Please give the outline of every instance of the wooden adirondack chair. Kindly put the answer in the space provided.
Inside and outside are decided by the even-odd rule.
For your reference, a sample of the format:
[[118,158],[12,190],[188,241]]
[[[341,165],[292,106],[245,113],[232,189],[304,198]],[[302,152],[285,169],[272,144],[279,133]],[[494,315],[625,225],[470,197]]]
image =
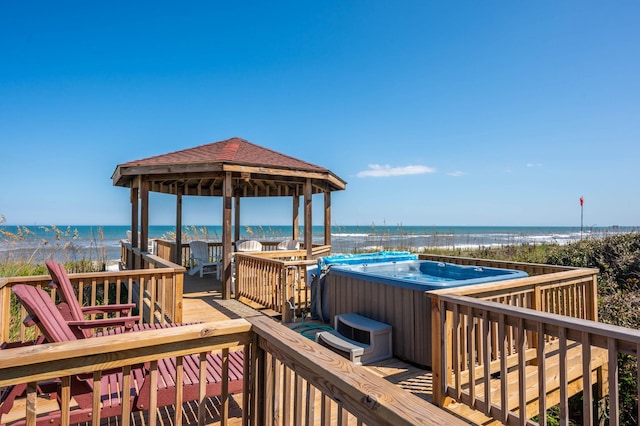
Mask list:
[[[46,292],[36,287],[23,284],[13,285],[12,290],[29,314],[27,321],[38,326],[45,338],[49,342],[63,342],[81,340],[68,325],[60,312]],[[101,401],[100,419],[122,415],[122,388],[123,378],[121,370],[104,372],[100,383]],[[70,424],[91,421],[93,391],[94,383],[91,374],[71,376],[71,395],[77,404],[77,409],[73,409],[70,414]],[[176,361],[175,357],[158,360],[157,391],[157,407],[167,406],[175,404],[176,386],[175,381]],[[130,405],[132,412],[146,409],[151,394],[149,372],[145,366],[138,365],[131,368]],[[196,354],[183,357],[183,402],[199,400],[199,358]],[[206,396],[220,395],[222,387],[221,378],[222,355],[209,353],[206,357],[207,373]],[[229,352],[229,376],[228,389],[230,394],[242,391],[244,358],[242,351]],[[0,401],[0,422],[2,422],[2,415],[8,413],[14,401],[25,390],[22,384],[7,389],[1,394],[4,399]],[[37,418],[37,426],[56,424],[60,422],[60,411],[54,411]],[[61,394],[57,385],[56,397],[61,401]]]
[[[129,316],[130,312],[135,306],[135,304],[119,304],[96,306],[82,307],[79,302],[64,266],[51,260],[46,260],[45,264],[51,276],[52,280],[50,287],[57,289],[60,301],[58,308],[69,326],[78,338],[87,338],[92,336],[94,329],[105,329],[116,327],[132,328],[135,324],[140,322],[140,316]],[[88,320],[84,317],[91,314],[103,314],[103,319]],[[106,315],[110,313],[119,313],[119,317],[106,318]]]

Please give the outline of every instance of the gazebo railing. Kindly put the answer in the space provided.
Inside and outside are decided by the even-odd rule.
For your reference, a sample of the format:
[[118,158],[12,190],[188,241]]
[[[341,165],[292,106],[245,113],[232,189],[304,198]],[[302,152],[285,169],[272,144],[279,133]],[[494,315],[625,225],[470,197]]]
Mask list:
[[[161,258],[171,262],[176,263],[176,259],[177,247],[175,241],[162,239],[156,239],[154,242],[156,249],[156,255]],[[208,241],[209,255],[213,259],[218,259],[222,258],[222,243],[219,241]],[[189,267],[190,249],[188,242],[183,242],[180,246],[180,253],[181,265],[187,268]],[[321,255],[329,255],[328,246],[317,244],[313,244],[314,259]],[[278,241],[261,241],[263,252],[277,251]],[[300,248],[304,248],[303,244]],[[321,253],[316,255],[316,252]]]

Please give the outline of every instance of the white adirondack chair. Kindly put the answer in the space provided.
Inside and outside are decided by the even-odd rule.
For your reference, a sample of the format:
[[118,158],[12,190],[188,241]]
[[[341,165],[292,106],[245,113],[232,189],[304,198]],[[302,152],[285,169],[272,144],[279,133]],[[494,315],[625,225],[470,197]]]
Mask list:
[[208,245],[207,241],[192,241],[189,243],[190,249],[190,266],[189,275],[193,275],[199,271],[201,279],[206,274],[215,273],[218,280],[220,280],[221,270],[221,262],[217,259],[213,259],[209,256]]
[[259,241],[253,240],[240,240],[235,243],[237,253],[238,252],[249,252],[262,251],[262,245]]
[[281,242],[276,246],[277,250],[299,250],[300,246],[300,243],[295,240],[289,239]]

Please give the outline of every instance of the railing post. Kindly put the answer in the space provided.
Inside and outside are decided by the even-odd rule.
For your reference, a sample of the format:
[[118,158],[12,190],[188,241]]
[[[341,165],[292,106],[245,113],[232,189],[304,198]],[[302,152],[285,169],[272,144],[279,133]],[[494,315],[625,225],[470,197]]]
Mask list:
[[587,315],[589,315],[587,319],[597,322],[598,320],[598,314],[597,291],[597,274],[594,273],[592,277],[591,283],[588,287],[589,291],[587,297],[588,297],[587,304],[588,310]]
[[294,292],[290,296],[289,291],[290,285],[289,280],[290,274],[290,270],[281,266],[280,267],[280,281],[279,286],[276,286],[275,293],[280,292],[280,297],[282,317],[282,323],[284,324],[291,323],[292,321],[293,314],[289,304],[289,299],[295,296]]
[[0,324],[4,324],[1,328],[0,334],[1,342],[8,342],[10,333],[10,308],[11,292],[10,287],[6,285],[7,281],[6,278],[0,278]]
[[183,323],[183,300],[184,278],[184,272],[174,272],[174,287],[173,302],[174,318],[171,319],[175,323]]
[[436,295],[428,295],[431,299],[432,335],[432,375],[433,403],[437,406],[444,407],[447,402],[446,393],[448,368],[448,364],[446,358],[451,351],[450,345],[451,339],[444,338],[448,332],[450,322],[447,321],[447,314],[444,302]]
[[[531,309],[538,311],[542,311],[542,293],[541,286],[538,284],[534,285],[534,286],[531,298]],[[538,348],[538,343],[537,332],[528,332],[528,338],[529,344],[531,348]]]
[[251,420],[250,424],[255,426],[264,425],[266,420],[270,414],[265,412],[266,405],[265,402],[268,397],[266,385],[266,351],[260,348],[259,341],[257,335],[253,345],[252,368],[253,393],[251,403],[253,407]]

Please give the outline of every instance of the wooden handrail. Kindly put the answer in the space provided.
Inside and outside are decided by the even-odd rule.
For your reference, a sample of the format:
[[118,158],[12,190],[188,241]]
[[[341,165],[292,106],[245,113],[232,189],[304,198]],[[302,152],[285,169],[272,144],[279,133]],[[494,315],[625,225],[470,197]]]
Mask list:
[[[462,296],[432,294],[432,311],[434,359],[433,374],[434,403],[446,406],[448,397],[460,401],[506,423],[515,423],[521,421],[519,413],[526,412],[526,417],[545,411],[548,406],[560,403],[562,419],[568,420],[568,398],[577,391],[583,390],[584,421],[589,423],[594,417],[592,401],[608,389],[610,393],[610,416],[617,418],[618,406],[618,353],[637,355],[640,345],[640,331],[571,317]],[[592,390],[593,383],[597,385],[595,395]],[[509,372],[513,367],[515,372],[514,378]],[[548,397],[532,398],[532,394]],[[465,337],[468,344],[462,344]]]
[[[255,317],[247,319],[253,326],[253,331],[257,336],[259,351],[255,356],[264,369],[256,381],[259,385],[255,392],[256,407],[259,401],[268,401],[266,415],[275,415],[283,419],[288,418],[296,409],[277,396],[285,397],[292,394],[296,396],[296,404],[307,405],[307,418],[303,418],[303,410],[299,406],[292,424],[313,424],[317,418],[321,418],[321,424],[331,424],[331,409],[337,410],[336,418],[346,421],[348,416],[353,416],[360,422],[373,425],[459,425],[467,423],[407,392],[361,367],[353,364],[323,347],[265,317]],[[314,412],[315,392],[319,392],[324,410]],[[289,381],[293,381],[294,391],[283,392],[283,388],[291,390]]]
[[485,300],[489,300],[500,303],[529,308],[540,311],[596,321],[598,317],[597,300],[597,269],[582,269],[580,270],[571,270],[544,275],[505,281],[500,284],[488,284],[484,286],[474,286],[454,288],[447,291],[436,291],[431,293],[457,295],[463,295]]
[[[82,412],[74,411],[66,398],[71,398],[71,385],[70,376],[81,375],[99,380],[101,376],[121,370],[124,380],[131,380],[132,387],[134,378],[128,371],[145,363],[149,381],[158,380],[158,370],[154,367],[159,359],[171,357],[181,357],[192,354],[199,355],[200,365],[193,366],[200,371],[201,380],[206,374],[205,353],[222,351],[221,374],[222,378],[220,399],[222,407],[220,413],[223,423],[227,422],[229,394],[224,378],[229,376],[228,364],[224,361],[230,350],[249,344],[251,340],[250,324],[241,319],[221,322],[201,324],[135,332],[135,339],[129,334],[119,334],[82,340],[28,346],[0,351],[0,387],[28,383],[24,415],[27,424],[35,424],[39,400],[36,396],[37,383],[55,380],[60,381],[60,420],[76,417],[76,423],[81,416],[85,420],[100,419],[100,404],[94,404],[92,409],[85,407]],[[182,380],[174,372],[175,395],[179,400],[173,415],[173,425],[182,419]],[[157,389],[152,384],[149,388],[149,400],[141,402],[156,416]],[[122,391],[123,424],[128,424],[129,414],[128,408],[130,392],[126,385]],[[205,401],[205,386],[200,386],[198,401]],[[244,375],[248,377],[248,366],[245,362]],[[204,403],[198,409],[203,413]],[[10,413],[15,416],[21,413]]]
[[[43,381],[60,379],[61,409],[63,418],[74,412],[64,398],[70,396],[70,377],[79,374],[95,378],[121,370],[124,377],[133,366],[148,363],[150,377],[156,374],[153,366],[159,359],[197,354],[222,351],[222,356],[240,346],[244,346],[244,374],[242,418],[244,424],[256,426],[282,420],[291,424],[331,424],[335,419],[375,425],[461,425],[467,423],[388,382],[360,366],[356,366],[339,356],[266,317],[253,317],[249,321],[241,319],[137,332],[134,340],[126,333],[83,340],[30,346],[0,351],[0,387],[28,383],[25,411],[22,418],[35,424],[35,415],[42,400],[35,395],[36,384]],[[229,395],[223,390],[221,397],[220,422],[225,425],[228,420],[228,407]],[[95,404],[90,413],[83,413],[87,419],[99,419],[100,404]],[[176,425],[183,413],[177,408],[171,420]],[[153,393],[149,399],[149,409],[155,413]],[[225,368],[223,363],[221,377],[225,377]],[[198,400],[204,401],[202,389]],[[129,417],[126,410],[123,420]]]

